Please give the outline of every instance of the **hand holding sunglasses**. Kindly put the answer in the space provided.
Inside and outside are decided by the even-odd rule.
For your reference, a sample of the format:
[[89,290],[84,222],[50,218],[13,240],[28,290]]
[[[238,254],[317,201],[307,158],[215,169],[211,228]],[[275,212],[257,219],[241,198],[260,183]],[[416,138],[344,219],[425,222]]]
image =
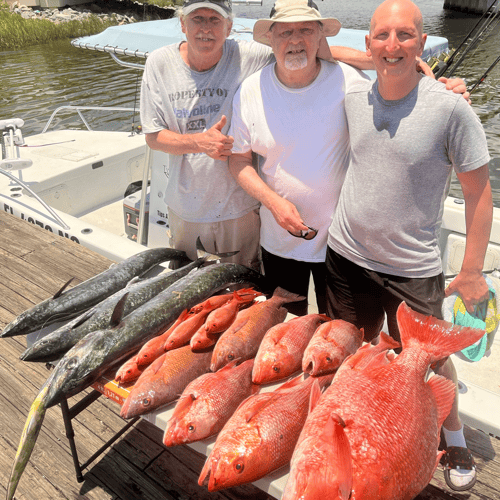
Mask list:
[[307,240],[311,240],[315,238],[318,232],[318,229],[313,228],[304,224],[309,229],[305,230],[300,230],[300,234],[296,234],[290,231],[288,231],[291,235],[295,237],[300,238]]

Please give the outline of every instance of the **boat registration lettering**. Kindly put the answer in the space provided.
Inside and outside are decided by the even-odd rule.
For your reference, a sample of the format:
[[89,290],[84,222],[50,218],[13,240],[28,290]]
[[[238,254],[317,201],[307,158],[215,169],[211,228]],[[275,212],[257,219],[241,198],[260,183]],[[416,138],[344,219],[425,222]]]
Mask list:
[[4,203],[4,211],[21,219],[38,226],[53,233],[55,233],[62,237],[64,237],[73,241],[78,244],[80,244],[79,239],[75,236],[68,233],[60,229],[53,229],[52,226],[23,213],[19,211],[14,209],[14,207],[7,205],[9,204]]

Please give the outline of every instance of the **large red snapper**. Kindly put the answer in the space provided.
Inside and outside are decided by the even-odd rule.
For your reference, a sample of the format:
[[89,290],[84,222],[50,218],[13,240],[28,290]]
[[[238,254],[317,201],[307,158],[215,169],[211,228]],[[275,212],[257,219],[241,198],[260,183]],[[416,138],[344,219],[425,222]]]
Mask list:
[[273,392],[260,393],[246,399],[228,421],[218,436],[213,449],[206,461],[198,481],[199,485],[207,485],[210,492],[255,481],[288,463],[292,455],[294,447],[307,416],[311,391],[314,383],[318,388],[328,384],[333,376],[316,379],[309,376],[304,382],[301,375],[285,383]]
[[123,418],[131,418],[138,415],[148,413],[176,400],[190,382],[201,375],[209,371],[211,356],[211,351],[198,353],[193,353],[189,345],[166,352],[145,369],[131,390],[123,405],[120,413]]
[[270,299],[255,304],[239,312],[236,319],[218,340],[213,352],[211,367],[211,371],[216,371],[226,364],[237,358],[244,360],[254,357],[265,334],[271,327],[281,322],[285,319],[287,312],[283,305],[290,302],[302,301],[305,298],[278,287]]
[[316,376],[329,373],[334,373],[339,367],[346,357],[355,352],[361,347],[364,335],[362,330],[360,330],[350,323],[343,320],[334,320],[325,323],[318,328],[306,348],[302,360],[302,368],[303,372]]
[[435,374],[426,382],[427,370],[432,363],[475,342],[485,333],[481,330],[461,327],[414,312],[403,302],[396,313],[404,349],[399,356],[390,356],[378,345],[366,344],[341,365],[333,381],[307,419],[294,452],[289,476],[282,500],[316,500],[328,498],[334,500],[411,500],[425,488],[431,479],[441,454],[438,450],[440,428],[454,401],[455,389],[453,382]]
[[256,384],[264,384],[286,378],[301,370],[303,354],[314,333],[322,323],[331,322],[331,318],[322,314],[308,314],[274,326],[267,331],[261,343],[256,356],[251,380]]
[[189,443],[201,440],[216,434],[220,431],[242,401],[252,394],[258,391],[258,386],[251,383],[251,374],[254,360],[250,359],[237,366],[238,359],[225,366],[215,373],[207,373],[197,378],[188,385],[182,394],[166,427],[163,441],[166,446],[172,446]]

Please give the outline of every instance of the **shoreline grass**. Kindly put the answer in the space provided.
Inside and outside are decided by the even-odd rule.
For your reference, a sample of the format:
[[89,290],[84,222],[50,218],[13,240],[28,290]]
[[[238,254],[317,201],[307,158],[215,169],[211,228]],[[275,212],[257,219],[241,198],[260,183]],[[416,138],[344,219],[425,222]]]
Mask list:
[[[111,26],[119,25],[119,21],[114,14],[110,14],[107,21],[96,15],[92,15],[85,19],[62,22],[57,24],[45,19],[26,19],[19,15],[12,12],[4,0],[0,0],[0,50],[17,49],[33,45],[45,44],[59,39],[72,38],[91,35],[101,32]],[[173,6],[178,1],[164,0],[139,0],[140,3],[164,7]]]

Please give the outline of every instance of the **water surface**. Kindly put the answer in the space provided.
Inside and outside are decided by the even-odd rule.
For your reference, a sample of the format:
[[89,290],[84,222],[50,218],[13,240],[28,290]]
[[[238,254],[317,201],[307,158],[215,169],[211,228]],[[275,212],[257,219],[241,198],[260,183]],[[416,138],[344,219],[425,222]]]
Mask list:
[[[0,80],[0,119],[15,117],[24,118],[23,134],[27,135],[40,132],[54,110],[63,105],[110,106],[138,107],[139,71],[122,67],[116,64],[108,54],[75,48],[66,40],[16,51],[0,51],[0,64],[2,68],[2,76]],[[491,157],[490,169],[495,205],[500,207],[500,63],[494,69],[473,95],[473,108],[480,118],[486,133]],[[431,35],[447,37],[451,47],[456,47],[479,20],[480,16],[442,10],[442,0],[416,0],[424,16],[424,31]],[[367,29],[373,11],[380,2],[376,0],[359,0],[355,2],[318,1],[318,6],[323,15],[337,17],[345,28]],[[500,27],[496,24],[494,33],[486,38],[457,71],[457,75],[465,79],[470,84],[475,83],[497,57],[500,44]],[[109,113],[86,112],[85,115],[97,129],[128,130],[139,123],[138,114],[123,114],[123,119],[116,120],[116,116]],[[262,7],[234,6],[238,17],[267,18],[274,2],[270,0],[263,0]],[[80,120],[73,114],[66,113],[59,116],[53,124],[57,127],[82,128]],[[461,198],[460,187],[454,179],[450,193]]]

